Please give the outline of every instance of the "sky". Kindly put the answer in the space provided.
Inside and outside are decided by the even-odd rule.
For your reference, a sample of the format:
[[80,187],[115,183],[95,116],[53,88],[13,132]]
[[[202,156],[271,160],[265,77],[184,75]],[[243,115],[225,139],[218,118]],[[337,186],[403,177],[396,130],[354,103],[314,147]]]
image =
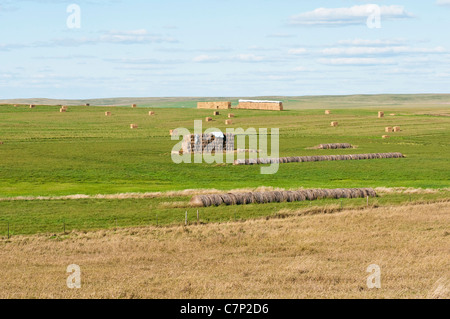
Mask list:
[[384,0],[374,1],[352,0],[144,0],[0,0],[0,99],[29,98],[88,99],[88,98],[202,96],[226,97],[328,95],[397,93],[450,93],[450,0]]

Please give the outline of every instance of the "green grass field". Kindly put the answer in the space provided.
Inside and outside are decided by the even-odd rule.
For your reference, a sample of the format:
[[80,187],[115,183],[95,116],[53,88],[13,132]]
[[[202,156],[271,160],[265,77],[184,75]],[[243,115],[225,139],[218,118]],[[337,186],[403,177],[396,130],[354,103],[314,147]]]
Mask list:
[[[106,194],[216,188],[223,190],[264,186],[285,188],[388,187],[408,187],[441,189],[450,187],[449,141],[450,137],[450,95],[421,95],[417,96],[376,96],[277,98],[285,101],[285,112],[234,110],[233,127],[280,128],[280,156],[400,152],[407,158],[401,159],[281,164],[276,175],[260,175],[260,166],[245,166],[172,163],[170,153],[176,142],[171,140],[168,130],[183,127],[193,130],[194,121],[212,115],[212,111],[194,109],[195,101],[204,99],[154,99],[137,109],[129,107],[77,106],[69,107],[68,113],[60,113],[57,106],[38,106],[34,109],[23,106],[0,105],[0,152],[0,198],[20,196],[55,196],[75,194]],[[114,227],[117,219],[120,226],[139,225],[155,223],[168,224],[184,220],[184,208],[165,208],[160,205],[164,202],[187,201],[188,197],[128,200],[0,201],[0,237],[8,222],[15,227],[15,233],[55,232],[61,229],[63,221],[77,229],[93,229]],[[233,219],[236,211],[239,218],[271,215],[279,209],[303,207],[311,203],[285,203],[274,205],[251,205],[244,207],[217,207],[204,210],[203,221],[219,221]],[[312,150],[308,148],[321,143],[351,143],[359,148],[349,150]],[[225,130],[226,110],[211,123],[203,122],[204,128],[215,127]],[[415,195],[414,200],[423,200],[448,198],[448,190],[432,195]],[[402,195],[388,195],[376,201],[398,203],[411,199]],[[401,126],[402,133],[384,133],[385,126]],[[103,100],[101,104],[125,104],[125,100]],[[381,120],[377,118],[377,111],[384,111],[387,116]],[[328,205],[335,202],[317,201],[314,206]],[[155,108],[157,116],[148,116],[149,107]],[[339,128],[330,127],[330,121],[339,121]],[[138,124],[140,129],[130,130],[130,123]],[[333,110],[332,115],[324,115],[324,108]],[[105,117],[104,111],[112,111],[112,117]],[[345,200],[343,205],[352,205],[352,200]],[[381,139],[384,134],[390,135],[391,139]]]

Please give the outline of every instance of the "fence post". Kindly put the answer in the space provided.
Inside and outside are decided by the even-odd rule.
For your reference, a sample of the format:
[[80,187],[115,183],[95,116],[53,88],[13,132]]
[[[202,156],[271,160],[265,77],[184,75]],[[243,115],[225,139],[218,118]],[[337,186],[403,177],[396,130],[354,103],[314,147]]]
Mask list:
[[9,241],[10,238],[10,226],[8,221],[8,228],[7,237]]
[[185,226],[187,226],[188,217],[187,216],[187,210],[185,213]]
[[197,210],[197,223],[199,223],[199,210]]

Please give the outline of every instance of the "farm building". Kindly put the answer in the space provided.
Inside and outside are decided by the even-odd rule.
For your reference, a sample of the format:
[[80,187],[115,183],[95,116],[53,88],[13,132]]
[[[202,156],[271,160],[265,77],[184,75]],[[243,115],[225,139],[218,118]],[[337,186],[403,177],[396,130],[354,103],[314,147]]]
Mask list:
[[197,107],[199,109],[231,109],[231,102],[198,102]]
[[283,103],[280,101],[275,101],[255,100],[239,100],[239,104],[237,108],[240,109],[248,109],[263,110],[267,110],[282,111],[283,109]]

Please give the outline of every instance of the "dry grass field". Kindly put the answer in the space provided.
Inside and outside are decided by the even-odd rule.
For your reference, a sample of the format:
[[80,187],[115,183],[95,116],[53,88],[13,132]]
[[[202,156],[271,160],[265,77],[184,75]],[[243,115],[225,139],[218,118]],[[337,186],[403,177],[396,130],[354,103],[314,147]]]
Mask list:
[[[0,298],[449,298],[450,240],[450,202],[444,201],[439,203],[349,210],[328,214],[304,215],[301,211],[284,210],[275,218],[184,227],[147,227],[79,233],[50,237],[46,235],[18,236],[0,242]],[[79,264],[82,272],[82,289],[71,290],[66,287],[66,267],[70,264]],[[365,271],[371,263],[381,266],[381,289],[368,289],[366,283],[369,274]]]

